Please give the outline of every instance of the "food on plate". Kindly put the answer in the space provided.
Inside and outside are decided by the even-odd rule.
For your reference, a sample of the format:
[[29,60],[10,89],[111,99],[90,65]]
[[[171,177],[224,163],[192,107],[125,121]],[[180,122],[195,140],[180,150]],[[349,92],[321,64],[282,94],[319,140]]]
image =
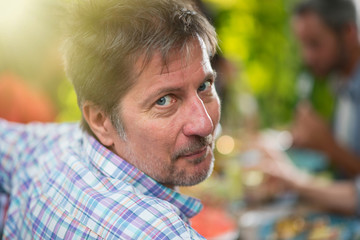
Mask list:
[[306,228],[306,223],[304,218],[303,217],[295,216],[290,216],[292,217],[285,218],[281,220],[276,223],[275,228],[276,239],[289,239],[293,238],[304,231]]
[[308,240],[332,240],[339,239],[340,231],[341,230],[335,227],[330,227],[327,220],[325,219],[320,219],[318,220],[317,220],[313,223],[310,231],[308,236]]

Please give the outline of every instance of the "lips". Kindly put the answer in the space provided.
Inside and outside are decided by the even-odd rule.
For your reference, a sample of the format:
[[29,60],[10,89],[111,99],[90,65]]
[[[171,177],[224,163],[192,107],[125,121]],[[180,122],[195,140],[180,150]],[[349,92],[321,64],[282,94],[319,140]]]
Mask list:
[[188,154],[184,154],[183,157],[188,158],[197,157],[201,156],[206,153],[207,147],[208,146],[204,146],[204,147],[200,149],[195,151]]
[[171,161],[174,162],[181,158],[185,158],[191,161],[194,158],[201,158],[206,157],[207,153],[207,151],[212,149],[213,142],[212,139],[213,139],[212,135],[208,135],[210,136],[204,137],[194,136],[188,143],[184,145],[173,153],[171,157]]

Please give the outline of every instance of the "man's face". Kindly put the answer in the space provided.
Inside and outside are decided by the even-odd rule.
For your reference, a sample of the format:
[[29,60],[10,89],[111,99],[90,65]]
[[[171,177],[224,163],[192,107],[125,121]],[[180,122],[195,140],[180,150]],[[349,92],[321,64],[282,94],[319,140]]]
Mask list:
[[[176,51],[171,55],[167,66],[163,66],[160,54],[156,54],[138,78],[132,88],[124,97],[120,104],[122,110],[120,115],[124,125],[126,134],[126,141],[117,136],[113,151],[145,173],[159,182],[169,186],[195,185],[205,179],[212,172],[213,162],[214,131],[219,121],[220,115],[220,103],[214,85],[214,74],[209,61],[209,57],[205,49],[197,39],[192,42],[194,46],[191,57],[187,59],[180,51]],[[136,66],[141,66],[140,61]]]
[[302,55],[305,62],[316,75],[324,76],[330,73],[331,71],[336,69],[342,59],[340,37],[335,34],[315,13],[310,12],[295,17],[293,23],[295,34],[299,41]]

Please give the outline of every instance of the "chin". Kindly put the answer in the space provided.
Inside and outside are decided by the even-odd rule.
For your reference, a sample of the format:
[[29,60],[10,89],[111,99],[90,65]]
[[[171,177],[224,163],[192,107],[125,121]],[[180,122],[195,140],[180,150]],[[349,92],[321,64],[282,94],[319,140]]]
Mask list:
[[179,180],[176,185],[179,186],[193,186],[198,184],[204,181],[205,180],[212,174],[214,166],[214,159],[211,154],[211,156],[198,165],[206,164],[206,166],[195,166],[195,167],[194,171],[186,176],[182,176],[182,177],[177,180]]
[[180,166],[172,166],[165,171],[169,173],[165,176],[158,176],[153,178],[163,185],[168,186],[192,186],[198,184],[208,178],[211,174],[213,170],[214,166],[214,158],[211,152],[207,156],[200,161],[196,161],[192,160],[191,163],[187,162],[188,164]]

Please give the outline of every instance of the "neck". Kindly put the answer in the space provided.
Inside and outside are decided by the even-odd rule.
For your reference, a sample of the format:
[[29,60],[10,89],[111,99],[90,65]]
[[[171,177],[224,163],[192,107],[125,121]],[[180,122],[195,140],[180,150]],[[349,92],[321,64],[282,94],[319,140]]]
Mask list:
[[162,184],[162,185],[175,191],[178,191],[178,187],[173,185],[167,184]]

